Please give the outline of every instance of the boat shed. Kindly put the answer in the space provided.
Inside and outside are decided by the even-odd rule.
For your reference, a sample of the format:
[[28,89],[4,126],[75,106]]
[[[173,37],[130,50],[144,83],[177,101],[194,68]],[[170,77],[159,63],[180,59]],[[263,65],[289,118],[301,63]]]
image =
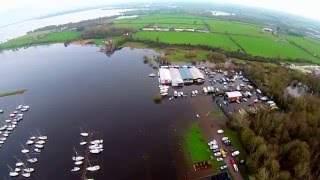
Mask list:
[[190,67],[192,68],[189,68],[189,70],[191,74],[193,77],[193,79],[194,81],[199,83],[204,82],[204,76],[200,71],[200,70],[194,67]]
[[170,68],[171,81],[172,86],[183,86],[184,81],[183,80],[178,69],[174,68]]
[[193,83],[193,77],[188,68],[184,67],[179,69],[180,73],[181,76],[185,84],[186,83]]
[[160,84],[170,84],[172,82],[170,73],[169,69],[164,68],[160,68],[159,71],[159,78]]
[[226,92],[225,94],[225,98],[232,102],[241,100],[243,96],[242,95],[239,91],[233,91],[231,92]]

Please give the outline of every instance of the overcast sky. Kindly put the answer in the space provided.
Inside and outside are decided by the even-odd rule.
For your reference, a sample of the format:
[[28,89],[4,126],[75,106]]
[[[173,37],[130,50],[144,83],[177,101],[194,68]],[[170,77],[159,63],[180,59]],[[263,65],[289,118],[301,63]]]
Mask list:
[[[102,5],[112,4],[114,2],[140,2],[142,1],[146,3],[151,2],[163,2],[167,1],[172,3],[175,0],[163,0],[161,1],[151,0],[89,0],[0,0],[0,26],[35,17],[40,16],[59,11],[93,6]],[[212,2],[220,2],[229,3],[266,8],[286,12],[292,13],[300,15],[311,18],[320,20],[320,10],[319,12],[320,3],[315,0],[212,0]],[[181,2],[183,0],[176,0]],[[194,0],[196,2],[200,2],[195,0]]]

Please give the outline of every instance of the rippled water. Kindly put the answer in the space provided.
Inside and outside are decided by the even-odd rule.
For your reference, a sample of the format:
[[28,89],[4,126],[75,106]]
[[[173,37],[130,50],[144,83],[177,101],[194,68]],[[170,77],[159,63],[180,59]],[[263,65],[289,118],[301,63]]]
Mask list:
[[[0,150],[0,178],[8,176],[9,171],[6,165],[14,166],[15,160],[13,155],[25,160],[25,156],[20,152],[21,148],[19,142],[25,143],[30,135],[29,131],[36,132],[37,127],[42,134],[49,136],[45,149],[40,155],[35,155],[40,160],[35,166],[34,179],[79,179],[80,173],[71,173],[70,170],[73,166],[73,146],[81,153],[79,127],[89,131],[97,131],[99,138],[104,139],[104,152],[97,156],[90,156],[92,164],[100,164],[101,170],[97,173],[87,175],[100,179],[173,179],[177,177],[176,169],[172,154],[172,139],[173,125],[192,121],[196,112],[192,111],[200,98],[204,98],[204,105],[210,102],[207,97],[199,97],[199,99],[178,99],[174,101],[165,101],[160,104],[153,103],[153,95],[158,92],[157,79],[148,77],[152,70],[149,64],[144,64],[142,58],[146,54],[153,56],[155,52],[148,50],[133,50],[127,47],[115,52],[110,58],[100,52],[96,46],[80,46],[72,45],[65,48],[61,43],[56,45],[33,47],[16,51],[7,51],[0,53],[0,92],[10,91],[25,88],[29,90],[23,95],[17,95],[0,98],[0,109],[4,109],[5,113],[0,116],[0,124],[5,124],[4,120],[8,118],[8,114],[13,111],[16,106],[22,102],[31,106],[29,110]],[[192,89],[193,86],[185,88]]]

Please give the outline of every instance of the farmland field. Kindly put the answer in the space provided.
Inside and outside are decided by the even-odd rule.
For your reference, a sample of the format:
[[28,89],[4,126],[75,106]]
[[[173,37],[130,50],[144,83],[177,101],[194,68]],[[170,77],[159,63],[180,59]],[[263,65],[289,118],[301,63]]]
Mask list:
[[305,59],[309,59],[317,63],[318,59],[314,57],[295,46],[287,42],[282,41],[276,41],[268,39],[257,38],[240,36],[233,35],[235,36],[232,36],[234,40],[240,44],[246,51],[248,53],[252,55],[258,56],[271,57],[290,58],[296,59],[300,58]]
[[137,32],[139,33],[135,33],[133,37],[136,39],[150,40],[157,41],[157,37],[160,42],[163,42],[173,44],[182,44],[201,45],[205,45],[215,47],[220,47],[225,50],[236,51],[239,49],[236,44],[235,44],[225,35],[218,34],[204,33],[182,32]]
[[310,52],[319,56],[320,56],[320,41],[314,40],[310,38],[305,37],[301,37],[285,35],[281,35],[281,37],[283,37],[288,40],[291,41],[295,42],[298,45],[305,48]]

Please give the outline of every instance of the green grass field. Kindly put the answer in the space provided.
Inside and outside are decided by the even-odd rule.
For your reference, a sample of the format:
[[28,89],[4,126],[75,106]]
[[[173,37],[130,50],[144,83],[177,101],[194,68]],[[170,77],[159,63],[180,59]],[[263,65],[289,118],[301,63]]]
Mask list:
[[190,166],[194,163],[196,163],[202,161],[209,161],[213,165],[213,169],[217,170],[221,166],[225,163],[216,161],[216,158],[211,159],[210,155],[211,156],[213,156],[212,152],[209,148],[206,141],[203,136],[199,127],[197,124],[193,124],[184,135],[184,140],[186,141],[186,145],[183,150],[186,158]]
[[314,54],[315,54],[320,57],[320,41],[315,40],[307,37],[301,37],[285,35],[281,35],[281,37],[283,37],[288,40],[291,41],[295,42],[298,45],[305,48],[310,52]]
[[271,57],[289,58],[298,59],[308,59],[314,62],[319,62],[319,60],[295,46],[287,42],[281,41],[277,41],[269,39],[264,39],[251,37],[235,36],[236,35],[232,36],[235,41],[246,50],[246,52],[252,55],[258,56]]
[[[66,41],[74,40],[80,37],[80,33],[78,32],[69,31],[61,32],[41,31],[39,32],[31,33],[21,37],[14,39],[11,40],[7,42],[0,44],[0,49],[8,49],[21,47],[25,46],[34,45],[45,43],[63,42]],[[39,35],[45,35],[44,37],[38,38],[34,38]]]
[[182,44],[201,45],[205,45],[215,47],[219,47],[225,50],[232,51],[236,51],[238,50],[238,46],[231,41],[226,35],[217,34],[205,33],[204,33],[182,32],[137,32],[139,33],[135,33],[133,37],[136,39],[147,40],[151,40],[156,41],[157,37],[161,43],[162,42],[173,44]]

